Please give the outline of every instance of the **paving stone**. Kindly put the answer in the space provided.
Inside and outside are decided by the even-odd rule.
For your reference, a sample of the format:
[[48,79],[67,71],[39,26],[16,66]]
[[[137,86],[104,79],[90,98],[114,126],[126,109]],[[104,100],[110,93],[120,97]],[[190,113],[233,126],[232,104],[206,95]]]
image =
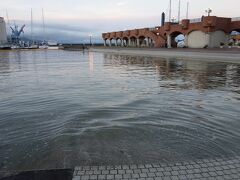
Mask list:
[[83,180],[89,180],[90,178],[90,176],[88,175],[84,175],[83,177],[82,175],[80,179]]
[[[97,180],[97,175],[90,175],[90,178],[88,179],[93,180]],[[113,178],[112,177],[112,179],[113,179]]]
[[106,170],[106,166],[99,166],[99,170]]
[[139,174],[132,174],[132,178],[139,178],[140,177]]
[[[130,169],[134,169],[141,168],[136,165],[130,165]],[[143,165],[143,167],[144,167],[144,166]]]
[[155,168],[161,167],[160,164],[153,164],[151,165]]
[[142,172],[140,169],[137,169],[133,170],[136,175],[138,172],[138,174]]
[[164,177],[165,175],[164,176],[163,172],[157,172],[155,173],[156,177]]
[[156,177],[155,173],[147,173],[148,177]]
[[132,174],[123,174],[123,178],[129,179],[132,178]]
[[138,175],[142,178],[144,178],[148,177],[147,173],[141,173]]
[[172,170],[177,171],[180,169],[178,166],[174,166],[173,165]]
[[125,174],[125,170],[118,170],[118,174]]
[[108,170],[103,170],[102,173],[104,175],[110,174],[110,171]]
[[107,177],[107,179],[114,179],[114,175],[110,174],[108,174]]
[[119,172],[116,170],[110,170],[110,174],[117,174]]
[[102,180],[106,179],[106,175],[98,175],[98,179]]
[[155,168],[149,168],[149,172],[157,172],[157,169]]
[[173,171],[170,173],[174,176],[180,175],[179,174],[179,172],[177,171]]
[[143,165],[137,165],[137,168],[145,168],[145,166]]
[[149,169],[141,169],[142,172],[145,173],[149,172]]
[[126,174],[133,174],[133,170],[129,169],[125,170]]
[[179,180],[179,176],[171,176],[171,180]]
[[129,169],[129,166],[128,165],[124,165],[123,167],[122,165],[122,169],[126,169],[124,170]]
[[95,170],[94,169],[93,174],[98,175],[99,175],[103,172],[100,170]]
[[116,174],[118,175],[115,175],[115,179],[122,179],[124,177],[120,174]]
[[80,176],[74,176],[72,180],[80,180]]

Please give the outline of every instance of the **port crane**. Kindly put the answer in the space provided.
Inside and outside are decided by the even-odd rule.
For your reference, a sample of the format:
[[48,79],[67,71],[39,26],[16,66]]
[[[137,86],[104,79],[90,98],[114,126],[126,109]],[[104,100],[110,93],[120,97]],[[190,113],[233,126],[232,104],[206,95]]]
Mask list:
[[20,43],[20,39],[21,41],[20,37],[22,33],[23,35],[24,31],[25,25],[22,25],[22,26],[19,30],[17,25],[13,25],[15,26],[13,27],[10,26],[10,27],[12,31],[11,38],[11,42],[16,45],[19,45]]

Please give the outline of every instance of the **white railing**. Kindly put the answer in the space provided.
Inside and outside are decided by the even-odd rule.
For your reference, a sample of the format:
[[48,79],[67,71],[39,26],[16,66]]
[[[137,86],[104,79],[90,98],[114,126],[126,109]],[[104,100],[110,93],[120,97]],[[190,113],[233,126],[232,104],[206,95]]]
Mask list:
[[202,19],[201,18],[197,18],[195,19],[190,19],[190,23],[197,23],[202,22]]
[[240,21],[240,17],[235,17],[231,19],[233,20],[231,21]]
[[150,31],[155,31],[157,29],[154,27],[149,28]]

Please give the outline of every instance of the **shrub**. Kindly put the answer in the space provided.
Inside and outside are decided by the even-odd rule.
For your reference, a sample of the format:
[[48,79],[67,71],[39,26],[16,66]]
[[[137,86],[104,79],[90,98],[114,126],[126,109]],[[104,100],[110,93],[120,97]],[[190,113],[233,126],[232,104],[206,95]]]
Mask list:
[[224,46],[226,44],[222,42],[221,41],[220,46]]
[[229,46],[233,46],[233,42],[229,42],[228,44]]

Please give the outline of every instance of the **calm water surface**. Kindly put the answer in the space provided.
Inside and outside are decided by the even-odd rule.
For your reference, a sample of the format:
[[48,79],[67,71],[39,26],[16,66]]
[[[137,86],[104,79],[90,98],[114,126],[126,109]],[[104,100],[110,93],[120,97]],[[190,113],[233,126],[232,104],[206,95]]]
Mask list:
[[74,167],[76,165],[91,165],[160,162],[172,162],[214,157],[239,155],[240,149],[240,64],[172,59],[142,57],[96,53],[91,53],[56,51],[24,51],[20,52],[0,52],[0,170],[7,171]]

